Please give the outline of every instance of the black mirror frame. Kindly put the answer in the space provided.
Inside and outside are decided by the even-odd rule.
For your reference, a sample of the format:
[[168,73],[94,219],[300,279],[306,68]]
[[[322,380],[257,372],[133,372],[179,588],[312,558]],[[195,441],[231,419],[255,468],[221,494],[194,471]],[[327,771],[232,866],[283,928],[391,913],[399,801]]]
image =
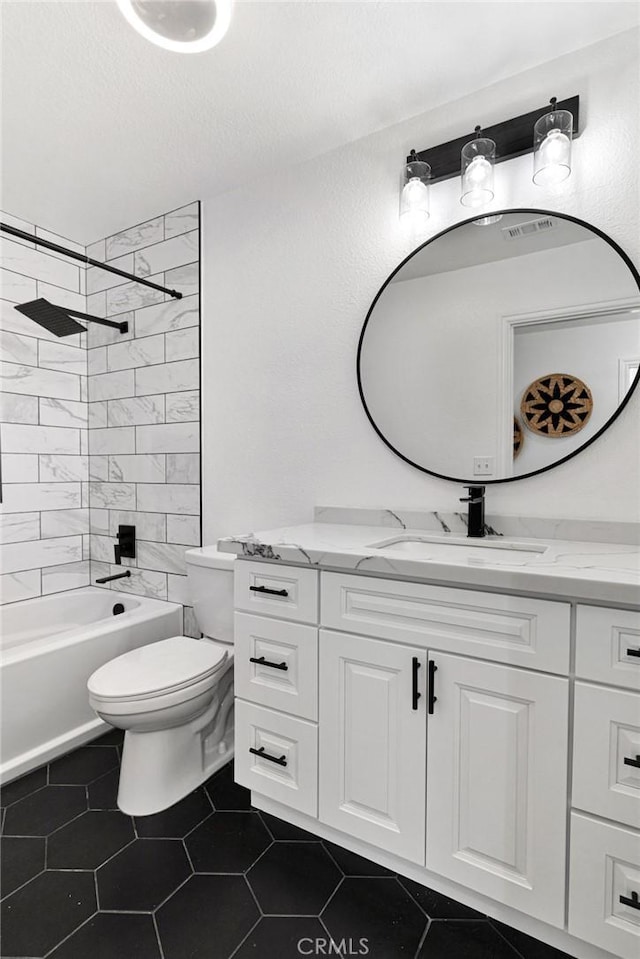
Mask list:
[[[478,483],[480,478],[453,477],[430,470],[414,462],[394,447],[377,426],[370,412],[365,399],[361,375],[361,355],[364,338],[369,321],[379,299],[393,278],[412,257],[439,238],[461,226],[472,223],[479,218],[476,216],[456,222],[427,240],[415,249],[392,271],[378,291],[368,311],[359,337],[356,362],[357,383],[360,398],[367,417],[374,430],[387,447],[397,456],[416,469],[435,477],[459,484]],[[496,485],[530,478],[553,469],[570,460],[594,443],[613,423],[619,416],[628,403],[640,383],[640,369],[629,390],[612,415],[598,431],[580,447],[555,462],[536,470],[521,475],[490,480],[482,477],[482,486]],[[581,219],[564,213],[536,208],[513,208],[491,211],[491,215],[525,214],[560,217],[587,229],[607,242],[618,254],[628,267],[636,283],[640,295],[640,273],[629,257],[616,242],[598,228]]]

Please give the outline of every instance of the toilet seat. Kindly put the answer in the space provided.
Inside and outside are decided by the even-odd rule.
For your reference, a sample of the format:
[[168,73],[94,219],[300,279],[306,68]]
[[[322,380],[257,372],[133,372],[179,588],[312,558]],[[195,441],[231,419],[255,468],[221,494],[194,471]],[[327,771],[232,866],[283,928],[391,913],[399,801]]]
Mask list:
[[217,644],[184,636],[176,636],[168,639],[140,647],[123,654],[108,662],[93,673],[88,682],[90,696],[104,703],[128,703],[167,697],[182,690],[188,699],[195,690],[191,687],[204,688],[226,664],[230,650]]

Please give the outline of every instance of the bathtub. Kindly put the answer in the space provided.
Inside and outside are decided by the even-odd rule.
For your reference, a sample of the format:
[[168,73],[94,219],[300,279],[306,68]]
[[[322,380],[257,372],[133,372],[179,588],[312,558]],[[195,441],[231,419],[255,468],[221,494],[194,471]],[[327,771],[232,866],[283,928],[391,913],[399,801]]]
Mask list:
[[175,604],[93,587],[88,587],[7,605],[0,609],[0,782],[5,783],[97,736],[108,728],[89,707],[86,683],[92,672],[111,659],[137,647],[182,633],[182,606]]

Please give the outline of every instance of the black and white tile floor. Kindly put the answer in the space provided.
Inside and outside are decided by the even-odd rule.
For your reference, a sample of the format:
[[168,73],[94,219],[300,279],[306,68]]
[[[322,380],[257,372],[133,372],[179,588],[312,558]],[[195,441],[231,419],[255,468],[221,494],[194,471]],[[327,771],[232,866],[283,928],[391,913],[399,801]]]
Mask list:
[[248,792],[234,783],[230,765],[166,813],[141,818],[127,817],[116,809],[120,734],[116,730],[6,786],[2,791],[2,915],[0,956],[61,959],[299,959],[306,954],[348,955],[329,950],[329,941],[351,940],[352,955],[366,938],[371,959],[566,959],[564,954],[499,924],[470,909],[286,823],[251,809]]

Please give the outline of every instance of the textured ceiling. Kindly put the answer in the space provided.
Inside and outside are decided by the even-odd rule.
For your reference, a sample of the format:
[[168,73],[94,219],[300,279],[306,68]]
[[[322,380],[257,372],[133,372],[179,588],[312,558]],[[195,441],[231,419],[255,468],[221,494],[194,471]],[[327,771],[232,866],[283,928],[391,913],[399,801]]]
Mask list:
[[112,1],[56,0],[2,0],[2,205],[7,211],[86,243],[166,209],[231,188],[285,164],[306,159],[637,24],[638,4],[610,2],[373,2],[313,2],[237,2],[229,33],[219,47],[193,57],[171,53],[147,42],[127,25]]

